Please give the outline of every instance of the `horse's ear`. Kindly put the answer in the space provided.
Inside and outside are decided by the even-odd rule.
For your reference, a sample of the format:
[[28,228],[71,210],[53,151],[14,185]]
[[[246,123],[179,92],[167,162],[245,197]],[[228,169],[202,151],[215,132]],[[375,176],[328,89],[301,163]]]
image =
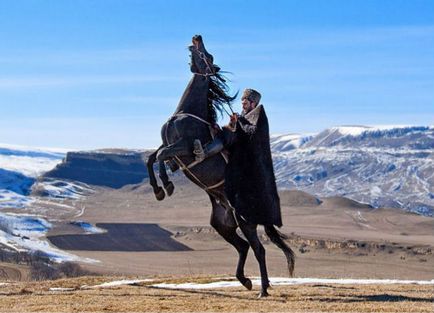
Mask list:
[[221,69],[219,66],[215,65],[213,65],[214,69],[215,74],[216,73],[220,71]]

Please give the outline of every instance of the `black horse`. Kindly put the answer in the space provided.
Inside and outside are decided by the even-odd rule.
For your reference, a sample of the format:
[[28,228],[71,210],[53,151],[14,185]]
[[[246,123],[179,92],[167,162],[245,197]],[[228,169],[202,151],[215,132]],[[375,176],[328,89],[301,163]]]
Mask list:
[[[259,264],[261,276],[261,287],[260,297],[267,296],[267,290],[269,283],[265,258],[265,250],[258,237],[256,224],[249,224],[237,214],[237,207],[233,208],[227,199],[224,189],[225,168],[228,160],[223,152],[199,162],[195,161],[193,154],[193,141],[198,138],[204,143],[211,141],[214,133],[213,126],[216,121],[217,113],[222,111],[224,104],[229,104],[236,98],[228,95],[226,82],[219,72],[220,68],[213,63],[213,56],[206,51],[201,36],[197,35],[193,37],[193,45],[189,47],[191,54],[190,69],[194,75],[190,81],[182,97],[174,114],[163,126],[161,132],[163,143],[154,153],[149,156],[147,163],[151,186],[157,199],[162,200],[165,196],[165,192],[157,183],[153,168],[153,164],[158,160],[159,164],[159,175],[163,183],[164,188],[169,196],[173,193],[174,187],[169,180],[166,172],[165,161],[170,162],[173,171],[175,166],[179,167],[190,180],[206,191],[212,204],[211,225],[224,239],[235,247],[239,255],[236,277],[247,289],[252,290],[251,280],[245,277],[244,268],[249,246],[253,249],[256,258]],[[290,275],[292,275],[294,267],[294,253],[283,240],[284,236],[272,225],[264,225],[265,232],[273,243],[277,245],[285,254]],[[238,226],[247,240],[242,239],[236,232]]]

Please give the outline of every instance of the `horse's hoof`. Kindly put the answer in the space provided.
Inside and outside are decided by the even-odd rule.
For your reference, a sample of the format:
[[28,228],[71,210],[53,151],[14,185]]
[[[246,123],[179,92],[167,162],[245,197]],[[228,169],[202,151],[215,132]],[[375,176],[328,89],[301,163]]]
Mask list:
[[260,292],[258,296],[258,299],[268,297],[269,295],[267,291],[265,290],[264,292],[264,290]]
[[163,189],[164,188],[158,187],[156,192],[154,191],[155,196],[158,201],[160,201],[164,199],[165,197],[165,193]]
[[244,282],[242,282],[242,284],[246,289],[251,290],[252,290],[252,283],[250,279],[246,278]]
[[168,184],[164,186],[164,190],[165,189],[168,196],[171,196],[173,193],[175,188],[173,183],[171,182],[168,183]]

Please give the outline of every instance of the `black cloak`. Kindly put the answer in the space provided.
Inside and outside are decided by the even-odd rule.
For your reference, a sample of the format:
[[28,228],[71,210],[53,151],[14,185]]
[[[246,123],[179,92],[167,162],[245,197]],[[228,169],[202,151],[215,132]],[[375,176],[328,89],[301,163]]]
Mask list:
[[270,148],[269,129],[268,120],[263,106],[260,105],[247,114],[238,118],[238,120],[232,142],[228,145],[229,157],[229,161],[226,168],[225,177],[225,191],[231,204],[238,215],[250,224],[256,224],[282,226],[280,203],[276,185]]

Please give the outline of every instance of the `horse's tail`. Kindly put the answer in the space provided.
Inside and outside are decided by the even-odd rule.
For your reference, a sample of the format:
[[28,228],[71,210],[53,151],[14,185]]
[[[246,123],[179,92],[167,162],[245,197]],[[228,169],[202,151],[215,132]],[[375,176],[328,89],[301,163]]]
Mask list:
[[288,238],[287,237],[276,229],[273,225],[264,225],[264,228],[265,232],[272,242],[283,251],[287,260],[287,263],[289,274],[292,278],[294,272],[295,262],[295,255],[293,251],[283,240]]

